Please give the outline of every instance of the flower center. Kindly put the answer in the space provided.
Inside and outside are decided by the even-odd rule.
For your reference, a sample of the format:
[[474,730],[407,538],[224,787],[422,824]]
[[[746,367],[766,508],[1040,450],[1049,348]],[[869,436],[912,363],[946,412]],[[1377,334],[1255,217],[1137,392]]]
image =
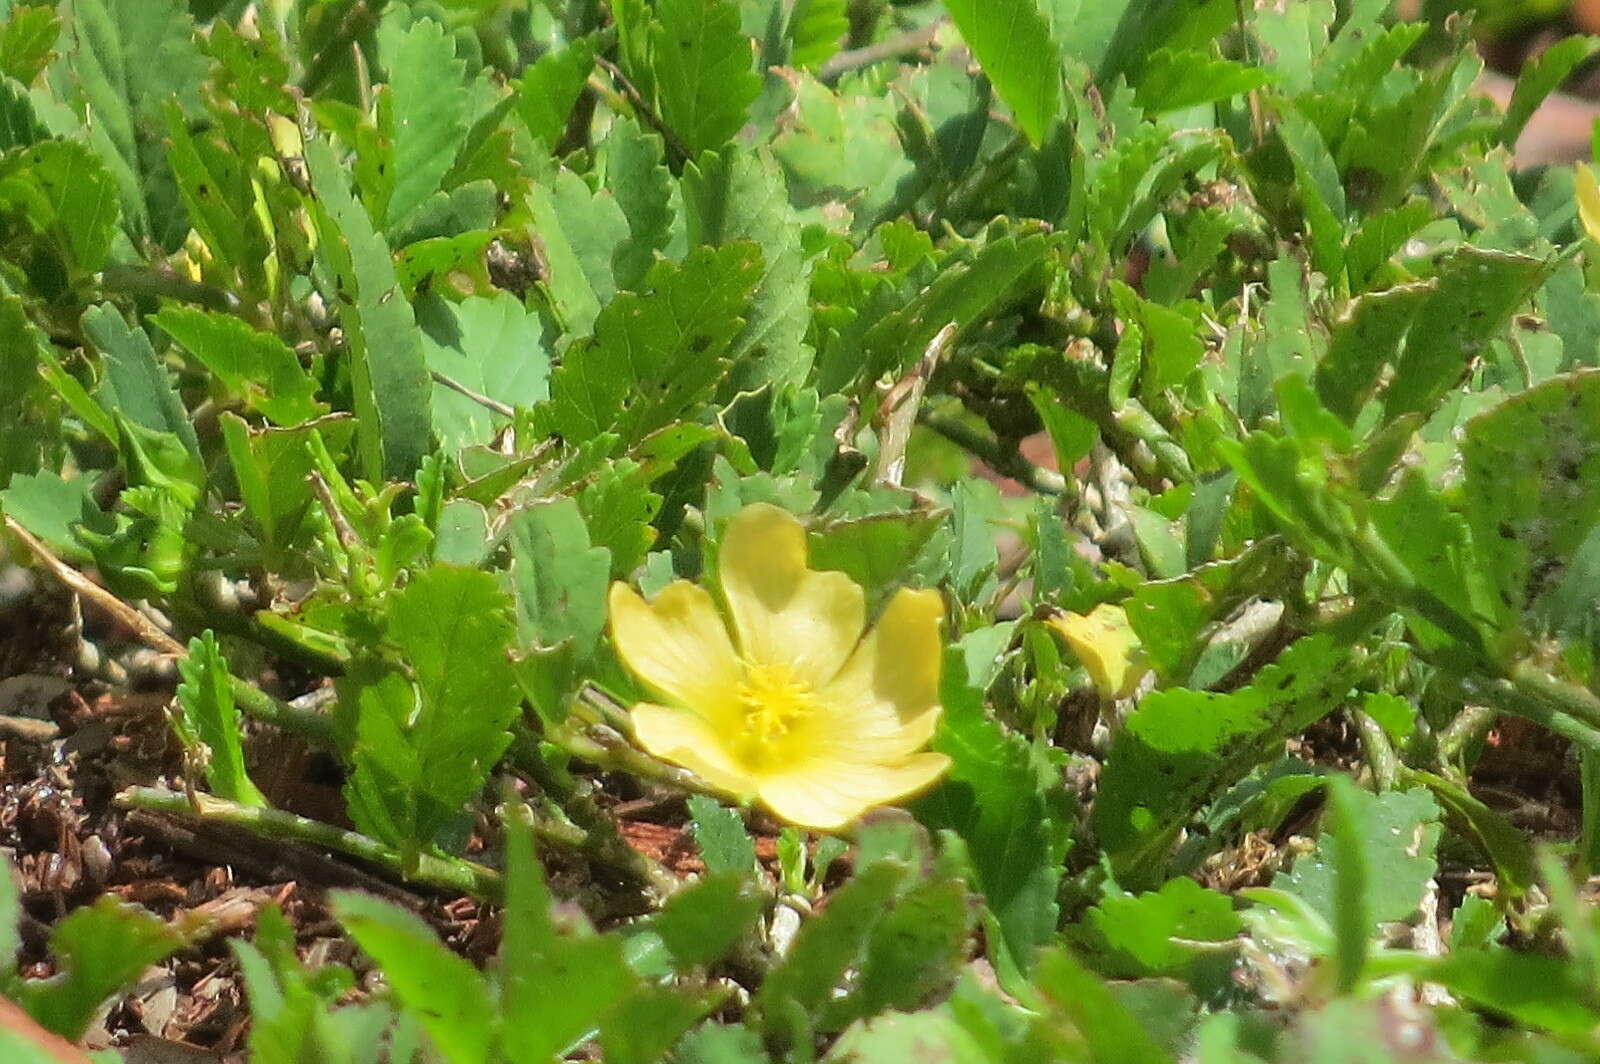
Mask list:
[[738,688],[738,697],[743,718],[739,742],[748,761],[758,764],[776,759],[775,745],[779,744],[815,712],[815,698],[810,685],[797,681],[788,665],[753,665],[746,665],[744,677]]

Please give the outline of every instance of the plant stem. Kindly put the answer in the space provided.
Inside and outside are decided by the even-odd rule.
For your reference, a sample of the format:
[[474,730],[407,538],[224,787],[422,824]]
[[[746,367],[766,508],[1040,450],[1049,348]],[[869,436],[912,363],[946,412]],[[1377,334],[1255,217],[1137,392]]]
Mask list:
[[973,454],[997,473],[1015,480],[1043,494],[1073,497],[1077,495],[1077,483],[1058,472],[1029,463],[1015,448],[1007,449],[997,440],[985,436],[957,420],[925,410],[919,413],[918,422]]
[[407,873],[401,853],[365,835],[274,809],[247,806],[203,794],[195,794],[193,802],[182,792],[150,787],[130,787],[116,795],[115,804],[123,808],[139,808],[240,828],[262,837],[305,843],[366,861],[410,881],[489,900],[497,900],[503,895],[501,874],[477,863],[458,858],[420,854],[416,867]]
[[1360,710],[1352,709],[1350,715],[1358,730],[1364,755],[1379,791],[1394,790],[1399,777],[1400,763],[1386,733],[1378,722],[1370,715]]

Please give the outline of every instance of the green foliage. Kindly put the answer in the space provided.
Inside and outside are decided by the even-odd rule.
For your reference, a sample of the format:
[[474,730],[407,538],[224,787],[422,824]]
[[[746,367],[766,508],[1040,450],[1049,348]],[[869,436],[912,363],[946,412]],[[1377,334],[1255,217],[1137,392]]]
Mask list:
[[[1577,747],[1541,800],[1583,802],[1542,834],[1587,872],[1599,850],[1600,285],[1570,166],[1520,169],[1512,149],[1539,103],[1595,52],[1591,39],[1559,41],[1524,71],[1504,114],[1473,90],[1482,67],[1462,22],[1399,22],[1384,0],[846,3],[842,0],[274,3],[0,2],[0,420],[0,503],[9,529],[170,624],[188,648],[170,717],[186,755],[180,814],[313,841],[404,880],[501,902],[499,957],[480,969],[417,914],[362,894],[336,894],[332,911],[383,979],[300,962],[293,928],[273,909],[232,949],[250,996],[252,1061],[959,1061],[1394,1060],[1381,1035],[1400,979],[1437,983],[1420,1028],[1450,1059],[1579,1060],[1593,1057],[1600,942],[1571,882],[1483,774],[1506,755],[1490,716],[1519,715],[1543,742]],[[870,622],[902,587],[937,588],[944,607],[938,782],[833,836],[786,827],[642,749],[627,710],[645,697],[607,635],[610,586],[706,582],[726,520],[757,500],[803,515],[811,564],[859,583]],[[185,942],[187,933],[107,900],[56,921],[51,979],[15,976],[40,951],[9,880],[0,885],[0,988],[50,1028],[76,1038],[102,1002]],[[345,784],[338,828],[268,807],[245,769],[267,729],[290,729],[333,756]],[[1453,883],[1493,878],[1454,912],[1450,948],[1433,952],[1425,921]],[[1104,605],[1129,628],[1086,647],[1068,617]],[[1140,679],[1124,698],[1099,690],[1085,664],[1099,654]],[[297,698],[327,686],[326,712]]]

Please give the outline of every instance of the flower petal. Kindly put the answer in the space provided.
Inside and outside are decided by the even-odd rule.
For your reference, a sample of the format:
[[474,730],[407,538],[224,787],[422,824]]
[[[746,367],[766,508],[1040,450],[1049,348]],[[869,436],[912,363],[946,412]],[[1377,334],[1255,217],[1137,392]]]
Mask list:
[[796,518],[777,507],[759,503],[746,506],[731,520],[721,542],[719,561],[721,586],[731,612],[740,647],[747,660],[760,664],[788,664],[796,680],[817,689],[835,678],[860,637],[864,623],[863,590],[843,573],[808,570],[805,531]]
[[1576,196],[1581,224],[1591,239],[1600,240],[1600,185],[1593,171],[1589,166],[1581,164],[1576,167]]
[[800,826],[825,831],[836,830],[850,824],[872,808],[903,798],[931,784],[946,770],[951,760],[941,753],[919,753],[892,764],[819,763],[811,761],[781,775],[764,777],[757,781],[760,800],[778,817]]
[[819,692],[819,700],[828,712],[818,723],[819,743],[834,738],[846,745],[838,755],[850,760],[888,760],[906,755],[926,744],[937,724],[942,651],[940,628],[944,612],[942,597],[933,589],[900,589],[891,600],[879,621],[861,642],[835,680]]
[[1090,676],[1103,699],[1114,699],[1130,697],[1148,670],[1141,643],[1121,606],[1102,603],[1086,615],[1067,612],[1051,618],[1046,622],[1059,632]]
[[612,585],[608,598],[611,635],[617,652],[628,669],[653,692],[672,703],[697,712],[709,722],[727,727],[738,718],[737,689],[740,678],[739,666],[728,633],[707,591],[686,581],[678,581],[663,589],[650,603],[620,581]]
[[687,710],[646,703],[638,703],[629,711],[636,739],[651,754],[688,769],[714,787],[739,797],[748,797],[756,791],[754,781],[742,771],[722,742],[720,733],[697,714]]

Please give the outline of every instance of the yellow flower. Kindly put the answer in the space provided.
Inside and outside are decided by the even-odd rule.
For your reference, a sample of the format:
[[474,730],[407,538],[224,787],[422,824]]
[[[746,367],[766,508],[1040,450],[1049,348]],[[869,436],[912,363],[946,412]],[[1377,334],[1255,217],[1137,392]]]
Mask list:
[[1593,171],[1589,166],[1580,164],[1576,168],[1576,186],[1579,214],[1582,226],[1591,239],[1600,241],[1600,186]]
[[610,634],[624,664],[660,701],[638,703],[630,710],[636,738],[649,753],[692,770],[713,786],[747,801],[756,798],[778,816],[800,826],[829,831],[845,826],[873,807],[904,797],[932,783],[949,765],[945,755],[920,751],[932,737],[938,722],[942,603],[937,591],[900,589],[876,626],[866,634],[863,590],[843,573],[808,569],[805,532],[794,516],[767,504],[752,504],[733,517],[720,544],[720,586],[732,620],[731,635],[707,590],[685,581],[674,582],[648,603],[627,585],[616,582],[609,591]]
[[1119,606],[1102,603],[1086,615],[1067,612],[1053,617],[1047,622],[1060,633],[1086,670],[1103,698],[1124,698],[1130,696],[1148,670],[1141,643],[1128,621],[1125,611]]

